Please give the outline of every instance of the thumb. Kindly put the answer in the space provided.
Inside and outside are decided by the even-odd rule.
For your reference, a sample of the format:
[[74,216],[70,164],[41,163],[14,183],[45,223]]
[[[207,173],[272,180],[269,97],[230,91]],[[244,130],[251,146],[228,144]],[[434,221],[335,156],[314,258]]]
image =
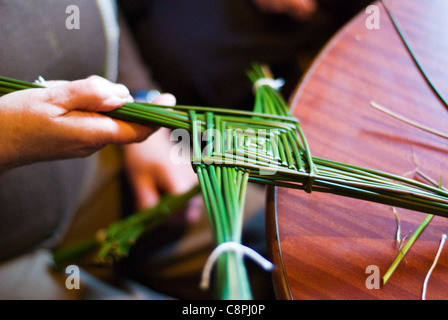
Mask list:
[[151,103],[159,105],[171,106],[175,106],[176,104],[176,100],[175,96],[169,93],[165,93],[163,94],[162,94],[153,100]]
[[113,83],[99,76],[91,76],[85,79],[68,82],[57,82],[45,90],[46,98],[48,101],[61,107],[67,110],[81,110],[99,112],[103,112],[110,111],[119,107],[132,100],[129,90],[124,85]]

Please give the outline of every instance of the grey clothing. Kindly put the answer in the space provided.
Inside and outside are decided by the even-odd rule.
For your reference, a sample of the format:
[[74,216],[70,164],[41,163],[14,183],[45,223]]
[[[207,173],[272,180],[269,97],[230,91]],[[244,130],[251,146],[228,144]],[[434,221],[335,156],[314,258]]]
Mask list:
[[[108,71],[111,67],[116,67],[117,59],[113,44],[118,41],[118,34],[106,34],[106,23],[111,23],[110,12],[114,13],[113,1],[71,0],[0,0],[0,75],[12,77],[32,82],[40,76],[48,80],[58,79],[71,80],[83,78],[93,74],[112,77],[117,73]],[[39,246],[53,245],[59,240],[79,207],[85,185],[93,175],[92,171],[96,164],[97,157],[93,156],[87,158],[37,163],[0,173],[0,262],[26,252]],[[65,10],[71,5],[79,7],[80,29],[67,29],[66,22],[72,12]]]

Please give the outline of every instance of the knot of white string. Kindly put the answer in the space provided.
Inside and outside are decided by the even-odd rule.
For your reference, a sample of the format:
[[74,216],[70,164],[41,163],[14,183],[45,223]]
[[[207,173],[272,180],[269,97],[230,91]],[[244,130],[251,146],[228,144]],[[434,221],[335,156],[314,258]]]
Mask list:
[[253,86],[253,90],[256,91],[260,86],[267,85],[271,87],[276,90],[279,90],[284,84],[284,80],[282,79],[262,78],[261,78],[254,82]]
[[204,266],[201,279],[200,288],[206,290],[209,288],[211,272],[218,258],[224,253],[230,251],[240,255],[245,255],[251,258],[263,268],[264,270],[269,271],[273,269],[274,265],[254,250],[237,242],[232,241],[228,241],[220,244],[214,249],[208,258]]

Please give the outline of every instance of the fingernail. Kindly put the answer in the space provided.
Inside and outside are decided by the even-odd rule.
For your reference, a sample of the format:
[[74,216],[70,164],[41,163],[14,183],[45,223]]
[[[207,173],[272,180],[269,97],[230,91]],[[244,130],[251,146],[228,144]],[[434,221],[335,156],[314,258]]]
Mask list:
[[128,89],[125,85],[121,84],[114,84],[113,89],[113,93],[116,97],[126,99],[130,96],[130,93]]
[[170,94],[162,94],[153,101],[153,103],[163,105],[172,106],[176,105],[176,98],[174,95]]

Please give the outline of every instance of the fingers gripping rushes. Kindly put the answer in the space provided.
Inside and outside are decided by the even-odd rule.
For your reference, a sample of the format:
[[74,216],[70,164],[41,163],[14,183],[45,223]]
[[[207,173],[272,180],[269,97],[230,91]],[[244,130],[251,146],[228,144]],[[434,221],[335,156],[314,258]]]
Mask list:
[[91,144],[88,148],[95,150],[100,148],[107,144],[122,144],[142,141],[155,130],[154,128],[116,120],[110,118],[99,114],[99,112],[104,112],[113,110],[129,102],[133,101],[128,89],[122,84],[116,84],[98,76],[91,76],[85,79],[68,82],[56,82],[48,88],[46,95],[46,99],[48,103],[59,107],[61,112],[58,118],[59,123],[67,128],[73,130],[74,137],[85,138],[89,139],[85,142]]
[[147,138],[155,129],[147,126],[116,120],[99,113],[117,108],[132,100],[128,90],[125,86],[112,83],[105,79],[97,76],[92,76],[86,79],[69,82],[65,81],[47,81],[48,88],[23,90],[11,93],[0,98],[0,122],[2,129],[0,136],[3,142],[1,147],[0,168],[10,168],[33,162],[86,156],[109,144],[125,144],[141,141]]
[[128,102],[134,101],[129,91],[124,85],[113,83],[99,76],[91,76],[85,79],[68,82],[54,81],[56,82],[47,82],[50,84],[46,92],[48,102],[60,106],[68,111],[73,110],[80,110],[98,112],[103,112],[110,111],[123,105]]

